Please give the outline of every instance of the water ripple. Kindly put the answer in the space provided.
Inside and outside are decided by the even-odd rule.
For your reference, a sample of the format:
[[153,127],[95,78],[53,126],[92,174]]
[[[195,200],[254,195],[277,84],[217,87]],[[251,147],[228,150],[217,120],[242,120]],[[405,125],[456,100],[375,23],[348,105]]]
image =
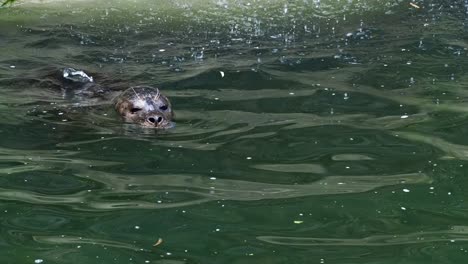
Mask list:
[[371,236],[359,239],[343,238],[324,238],[302,237],[269,236],[258,236],[257,239],[272,244],[290,246],[382,246],[403,245],[414,244],[437,243],[444,243],[460,241],[468,241],[468,226],[454,226],[451,230],[433,231],[423,231],[406,234],[382,235]]
[[451,143],[441,138],[436,137],[431,135],[413,132],[405,132],[402,131],[398,132],[394,132],[394,135],[414,141],[421,142],[432,146],[440,150],[447,155],[442,158],[454,159],[452,158],[463,160],[468,160],[468,146],[464,145],[457,144]]
[[[415,184],[430,183],[431,179],[423,173],[417,173],[390,175],[342,176],[329,176],[309,184],[278,184],[222,179],[215,179],[194,175],[151,175],[135,177],[91,171],[84,174],[77,174],[76,176],[99,182],[105,185],[105,189],[82,191],[73,194],[59,195],[46,195],[30,191],[0,188],[0,200],[18,201],[35,204],[68,205],[80,210],[109,210],[132,209],[158,209],[188,206],[218,200],[251,201],[269,199],[287,199],[297,197],[324,195],[349,194],[369,191],[381,187],[402,184]],[[175,198],[161,199],[157,202],[155,197],[162,197],[175,194],[181,194]]]
[[33,237],[34,241],[45,244],[60,245],[70,244],[75,245],[82,245],[86,244],[97,245],[105,247],[123,249],[135,251],[150,251],[129,243],[120,242],[109,240],[92,238],[72,236],[55,236],[35,235]]

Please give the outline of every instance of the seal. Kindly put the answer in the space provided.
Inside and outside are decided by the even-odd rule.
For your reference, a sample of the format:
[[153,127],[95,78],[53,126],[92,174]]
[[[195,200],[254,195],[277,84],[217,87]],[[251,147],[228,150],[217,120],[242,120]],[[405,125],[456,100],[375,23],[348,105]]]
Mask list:
[[[161,129],[166,129],[174,126],[172,120],[174,115],[170,101],[167,97],[160,93],[159,89],[149,86],[135,86],[127,89],[114,97],[113,101],[115,110],[120,114],[124,121],[131,123],[135,123],[145,127],[149,127]],[[113,92],[106,89],[107,85],[102,86],[94,82],[94,78],[83,71],[72,68],[66,68],[62,70],[62,77],[65,82],[62,91],[64,98],[73,98],[79,101],[89,101],[90,98],[96,97],[102,100],[109,100],[109,95],[114,94]]]
[[130,87],[115,98],[115,109],[122,117],[127,122],[136,123],[146,127],[151,127],[161,129],[166,129],[174,126],[172,122],[174,115],[170,101],[167,97],[160,93],[159,89],[149,86],[136,86],[134,87]]

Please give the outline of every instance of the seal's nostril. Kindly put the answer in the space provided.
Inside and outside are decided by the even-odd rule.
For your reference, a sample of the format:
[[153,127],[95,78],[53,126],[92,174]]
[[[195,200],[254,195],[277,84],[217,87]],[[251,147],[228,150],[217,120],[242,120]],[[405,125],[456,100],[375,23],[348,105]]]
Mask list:
[[149,122],[155,125],[161,122],[164,119],[160,116],[154,116],[150,117],[146,120]]

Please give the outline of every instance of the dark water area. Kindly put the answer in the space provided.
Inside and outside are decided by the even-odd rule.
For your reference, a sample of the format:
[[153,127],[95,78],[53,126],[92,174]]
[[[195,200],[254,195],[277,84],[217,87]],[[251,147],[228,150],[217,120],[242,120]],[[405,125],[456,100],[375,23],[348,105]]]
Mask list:
[[[468,260],[468,173],[468,118],[467,1],[187,1],[42,1],[19,1],[17,5],[0,9],[0,263],[403,263],[463,263]],[[157,86],[171,99],[176,117],[176,127],[167,131],[156,131],[121,122],[109,98],[69,96],[58,80],[60,71],[67,66],[84,70],[113,94],[135,85]]]

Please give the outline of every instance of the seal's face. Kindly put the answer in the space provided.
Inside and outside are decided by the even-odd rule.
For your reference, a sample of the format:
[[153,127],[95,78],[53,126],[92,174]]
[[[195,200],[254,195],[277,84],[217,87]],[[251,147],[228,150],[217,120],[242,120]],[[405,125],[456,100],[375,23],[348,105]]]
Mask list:
[[116,111],[121,115],[126,122],[136,123],[146,127],[163,128],[169,128],[173,126],[172,120],[173,116],[172,108],[169,99],[161,94],[157,88],[146,86],[135,86],[137,87],[132,87],[126,90],[116,98],[115,107]]

